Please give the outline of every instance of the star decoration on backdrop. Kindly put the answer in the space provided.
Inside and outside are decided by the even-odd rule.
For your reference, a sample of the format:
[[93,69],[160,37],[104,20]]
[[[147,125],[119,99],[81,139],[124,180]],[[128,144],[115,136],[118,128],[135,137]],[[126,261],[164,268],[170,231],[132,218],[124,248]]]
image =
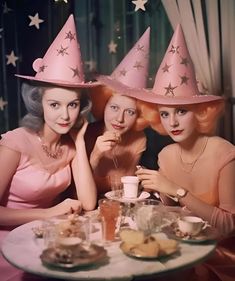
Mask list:
[[97,67],[97,63],[95,61],[91,60],[89,61],[85,61],[85,65],[87,65],[90,72],[91,71],[95,71]]
[[7,57],[7,65],[12,64],[15,68],[16,66],[16,61],[20,58],[16,56],[15,55],[15,54],[13,50],[12,50],[10,54],[5,56]]
[[6,1],[3,6],[3,13],[5,14],[11,11],[14,11],[12,9],[8,8]]
[[5,102],[1,96],[0,98],[0,110],[3,111],[4,109],[4,105],[5,107],[8,103],[6,100]]
[[68,0],[53,0],[56,2],[63,2],[68,3]]
[[0,28],[0,38],[2,38],[2,36],[3,28]]
[[28,15],[29,19],[30,17],[31,23],[30,21],[29,26],[34,26],[38,29],[40,29],[40,28],[39,24],[45,21],[39,18],[39,14],[37,13],[36,12],[35,16]]
[[116,47],[117,49],[117,45],[112,39],[111,41],[108,45],[109,53],[116,53],[117,52]]
[[140,9],[144,11],[146,10],[144,5],[149,1],[147,0],[136,0],[131,2],[135,5],[135,12],[139,10]]
[[176,87],[172,87],[170,82],[168,86],[169,87],[163,87],[167,90],[166,91],[165,95],[169,95],[170,93],[171,96],[175,96],[174,91],[175,88],[178,88]]

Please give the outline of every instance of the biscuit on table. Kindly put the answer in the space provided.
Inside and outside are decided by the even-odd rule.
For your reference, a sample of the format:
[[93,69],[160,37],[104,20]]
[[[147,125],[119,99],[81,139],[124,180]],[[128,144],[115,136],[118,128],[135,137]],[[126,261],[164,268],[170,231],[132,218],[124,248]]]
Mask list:
[[143,232],[142,231],[138,231],[133,229],[122,229],[119,234],[120,237],[123,242],[133,244],[140,244],[144,242],[145,237]]

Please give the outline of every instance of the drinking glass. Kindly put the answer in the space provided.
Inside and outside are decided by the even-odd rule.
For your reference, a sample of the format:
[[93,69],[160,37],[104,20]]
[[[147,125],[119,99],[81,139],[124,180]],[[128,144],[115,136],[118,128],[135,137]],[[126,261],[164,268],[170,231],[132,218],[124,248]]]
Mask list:
[[164,206],[159,201],[151,199],[146,199],[136,203],[134,209],[134,219],[136,223],[137,228],[145,233],[145,235],[150,235],[151,233],[158,232],[161,230],[162,220],[162,215],[161,208]]
[[102,237],[103,241],[114,241],[115,239],[115,234],[116,228],[118,224],[118,219],[120,218],[121,212],[121,205],[119,201],[117,201],[109,199],[100,199],[98,203],[99,205],[99,210],[101,219],[102,233]]
[[110,185],[113,195],[114,198],[121,198],[122,196],[122,192],[123,186],[121,182],[121,177],[117,175],[111,175],[113,176],[109,176],[109,181]]

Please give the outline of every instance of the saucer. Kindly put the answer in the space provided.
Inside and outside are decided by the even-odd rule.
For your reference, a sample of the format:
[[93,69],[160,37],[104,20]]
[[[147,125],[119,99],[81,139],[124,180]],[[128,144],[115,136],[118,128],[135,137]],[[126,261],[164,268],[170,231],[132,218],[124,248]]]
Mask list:
[[165,227],[165,228],[161,230],[170,238],[183,242],[188,243],[202,243],[217,240],[219,237],[219,231],[214,228],[210,226],[209,226],[201,231],[200,233],[194,236],[188,235],[181,233],[177,226],[173,225]]
[[93,244],[92,244],[89,249],[82,248],[81,246],[73,247],[73,250],[69,250],[65,248],[59,248],[61,247],[53,248],[48,248],[44,250],[40,256],[42,263],[46,266],[51,267],[55,267],[63,269],[72,269],[78,267],[92,265],[103,260],[106,256],[107,258],[107,252],[103,247]]
[[116,196],[115,196],[113,191],[108,191],[110,192],[105,193],[105,195],[104,195],[106,198],[116,200],[122,202],[135,202],[140,201],[142,200],[150,197],[150,193],[145,191],[142,191],[138,197],[136,198],[130,198],[120,197],[120,198]]

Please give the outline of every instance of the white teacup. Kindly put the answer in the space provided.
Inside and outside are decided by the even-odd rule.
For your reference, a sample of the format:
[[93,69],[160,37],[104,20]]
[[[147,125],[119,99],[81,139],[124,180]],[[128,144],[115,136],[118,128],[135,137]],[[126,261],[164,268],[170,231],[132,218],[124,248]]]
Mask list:
[[123,184],[123,197],[128,198],[137,198],[138,194],[138,192],[139,180],[137,176],[123,176],[122,178],[121,176],[121,181]]
[[72,249],[76,246],[80,244],[82,241],[82,239],[78,237],[61,237],[57,239],[57,243],[61,246],[65,248]]
[[178,225],[179,229],[182,233],[194,236],[198,234],[204,229],[208,226],[207,222],[203,221],[200,217],[192,216],[186,216],[179,218],[178,223]]

